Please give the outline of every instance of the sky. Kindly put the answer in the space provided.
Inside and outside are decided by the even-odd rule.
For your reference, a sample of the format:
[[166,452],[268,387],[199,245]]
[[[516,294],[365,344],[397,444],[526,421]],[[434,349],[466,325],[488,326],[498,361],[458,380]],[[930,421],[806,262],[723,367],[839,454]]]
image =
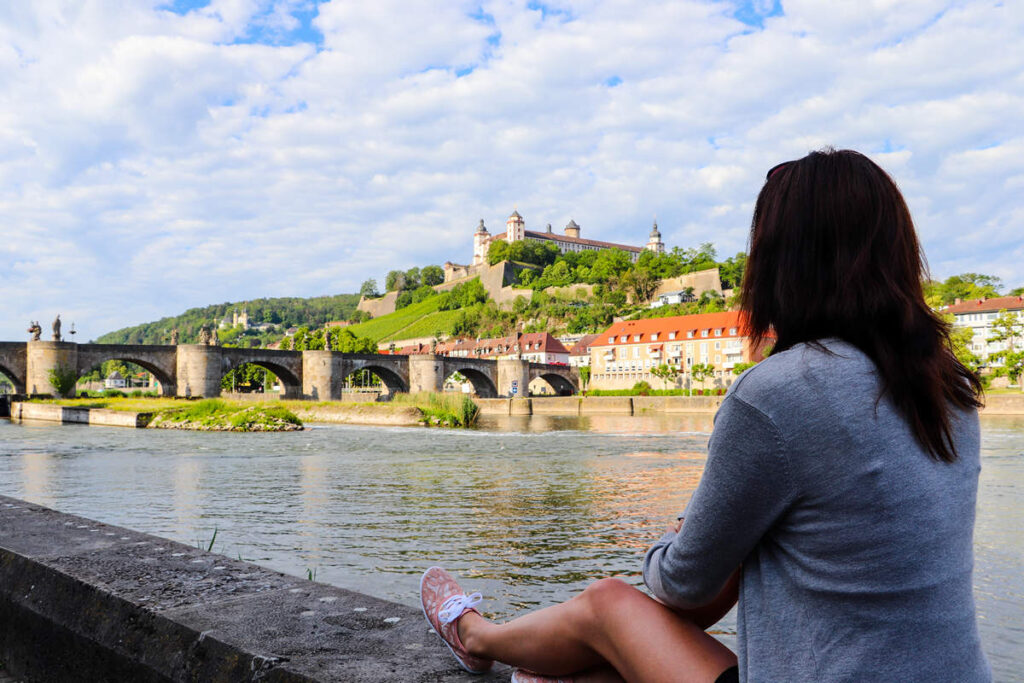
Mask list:
[[668,247],[714,242],[722,258],[745,249],[752,205],[768,167],[827,145],[864,151],[895,177],[909,202],[934,278],[970,271],[1000,276],[1006,288],[1024,285],[1024,9],[1019,2],[948,2],[920,0],[565,1],[271,0],[34,0],[0,5],[0,340],[22,340],[30,320],[75,322],[79,341],[211,303],[277,296],[310,296],[354,292],[370,276],[382,284],[387,270],[471,260],[472,234],[481,217],[494,233],[516,208],[534,231],[576,220],[586,238],[643,245],[655,217]]

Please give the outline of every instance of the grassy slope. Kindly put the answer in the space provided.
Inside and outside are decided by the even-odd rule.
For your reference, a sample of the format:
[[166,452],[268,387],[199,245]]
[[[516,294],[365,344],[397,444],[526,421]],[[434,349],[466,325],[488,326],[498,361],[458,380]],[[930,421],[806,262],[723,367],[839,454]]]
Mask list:
[[356,335],[362,337],[368,337],[378,342],[388,339],[397,339],[410,338],[412,335],[404,335],[404,330],[429,315],[437,312],[440,301],[440,297],[433,297],[394,312],[369,321],[348,327]]

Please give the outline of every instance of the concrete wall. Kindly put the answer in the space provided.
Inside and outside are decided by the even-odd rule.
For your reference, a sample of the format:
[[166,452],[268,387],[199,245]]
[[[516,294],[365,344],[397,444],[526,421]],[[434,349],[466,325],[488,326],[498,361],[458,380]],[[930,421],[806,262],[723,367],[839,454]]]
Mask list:
[[150,414],[142,413],[92,408],[75,408],[52,404],[13,402],[11,408],[11,419],[16,421],[25,420],[36,420],[57,422],[69,424],[80,424],[98,426],[110,426],[135,428],[144,427],[149,423]]
[[573,396],[559,397],[554,396],[550,397],[531,397],[533,414],[574,415],[580,415],[581,398],[577,396]]
[[985,396],[985,405],[981,412],[987,415],[1024,415],[1024,392],[1017,394],[994,394]]
[[18,679],[59,683],[66,681],[262,681],[284,683],[319,681],[508,681],[511,670],[500,665],[483,677],[463,672],[440,640],[429,631],[420,610],[339,588],[286,575],[180,543],[44,508],[24,501],[0,496],[0,657],[6,673]]

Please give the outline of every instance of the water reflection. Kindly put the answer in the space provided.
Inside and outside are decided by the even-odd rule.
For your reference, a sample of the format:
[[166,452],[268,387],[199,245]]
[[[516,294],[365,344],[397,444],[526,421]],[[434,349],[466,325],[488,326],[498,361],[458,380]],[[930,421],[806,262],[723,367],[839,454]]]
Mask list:
[[[264,435],[214,434],[0,423],[0,492],[71,512],[204,546],[217,528],[216,550],[299,576],[316,568],[317,579],[414,605],[420,571],[433,563],[447,566],[487,595],[489,612],[501,617],[568,598],[595,578],[618,574],[637,584],[642,553],[686,503],[701,475],[712,420],[706,415],[485,417],[477,431],[318,426],[301,433]],[[1024,667],[1021,615],[1024,611],[1024,513],[1019,506],[1024,485],[1024,418],[983,419],[984,458],[978,509],[975,582],[983,639],[1000,679]],[[728,633],[736,627],[731,615],[718,627]]]

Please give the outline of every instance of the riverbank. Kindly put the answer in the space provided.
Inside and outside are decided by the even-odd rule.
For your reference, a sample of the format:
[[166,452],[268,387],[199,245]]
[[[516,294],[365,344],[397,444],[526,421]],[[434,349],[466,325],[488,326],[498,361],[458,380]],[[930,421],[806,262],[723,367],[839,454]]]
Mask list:
[[460,394],[403,394],[388,402],[316,402],[293,400],[262,401],[211,399],[196,401],[168,398],[123,397],[70,399],[38,399],[12,402],[10,413],[13,420],[39,420],[72,424],[142,428],[184,429],[203,431],[290,431],[302,429],[303,421],[378,426],[420,426],[465,427],[473,425],[480,410],[472,400]]

